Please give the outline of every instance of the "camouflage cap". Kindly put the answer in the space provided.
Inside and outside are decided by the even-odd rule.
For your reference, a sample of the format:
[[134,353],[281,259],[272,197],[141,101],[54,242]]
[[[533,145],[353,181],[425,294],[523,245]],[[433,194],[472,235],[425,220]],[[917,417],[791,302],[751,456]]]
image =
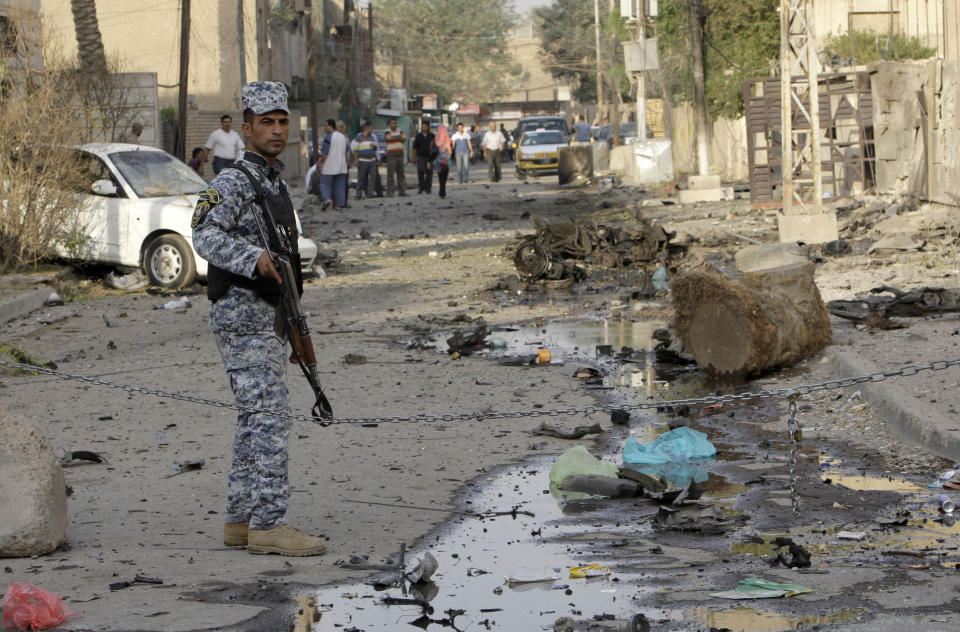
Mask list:
[[242,101],[244,110],[250,109],[256,114],[263,114],[279,110],[289,113],[287,102],[287,89],[283,83],[270,81],[254,81],[244,85],[242,89]]

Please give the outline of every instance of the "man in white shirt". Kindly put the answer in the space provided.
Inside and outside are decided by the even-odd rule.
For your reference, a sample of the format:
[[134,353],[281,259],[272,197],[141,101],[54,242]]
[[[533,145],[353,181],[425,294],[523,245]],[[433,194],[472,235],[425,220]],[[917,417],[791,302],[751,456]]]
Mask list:
[[231,130],[232,118],[229,114],[224,114],[221,118],[221,128],[212,132],[204,146],[201,162],[201,167],[206,163],[209,153],[213,151],[213,171],[216,176],[222,169],[234,162],[239,151],[244,149],[244,143],[236,132]]
[[333,205],[339,210],[346,206],[347,176],[348,171],[347,154],[347,138],[336,129],[336,121],[332,119],[327,119],[325,127],[327,135],[324,140],[318,164],[321,175],[320,184],[324,210]]
[[502,176],[500,157],[502,151],[506,145],[506,139],[502,133],[498,130],[495,122],[491,122],[489,131],[485,132],[482,142],[482,146],[484,158],[488,163],[488,171],[490,182],[499,182]]

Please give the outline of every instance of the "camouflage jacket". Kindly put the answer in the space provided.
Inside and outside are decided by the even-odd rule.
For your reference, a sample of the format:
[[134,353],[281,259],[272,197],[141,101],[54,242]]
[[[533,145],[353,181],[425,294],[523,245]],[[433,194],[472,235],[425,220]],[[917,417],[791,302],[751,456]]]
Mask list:
[[[255,193],[246,175],[237,169],[224,169],[210,184],[210,188],[201,193],[192,220],[192,240],[197,253],[211,264],[233,273],[253,279],[256,273],[256,263],[265,248],[257,223],[257,218],[263,221],[260,209],[253,201]],[[210,328],[215,331],[230,331],[238,333],[272,332],[275,308],[251,291],[234,286],[210,308]],[[285,165],[278,160],[273,167],[268,166],[264,158],[251,150],[241,151],[236,162],[245,166],[255,175],[268,194],[280,193],[282,181],[280,177]]]

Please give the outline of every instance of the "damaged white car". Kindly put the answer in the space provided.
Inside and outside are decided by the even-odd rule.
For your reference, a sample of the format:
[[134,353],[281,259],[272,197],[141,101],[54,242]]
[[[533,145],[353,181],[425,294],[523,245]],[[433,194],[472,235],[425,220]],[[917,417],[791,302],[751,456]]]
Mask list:
[[[208,188],[208,184],[186,165],[164,151],[151,147],[117,143],[91,143],[74,148],[83,170],[82,191],[76,192],[80,203],[70,238],[56,245],[57,253],[65,258],[143,269],[152,285],[167,288],[176,288],[191,284],[196,277],[206,277],[207,262],[198,256],[192,245],[191,219],[199,193]],[[316,243],[300,234],[298,245],[304,270],[310,269],[317,252]],[[302,233],[299,216],[296,229]]]

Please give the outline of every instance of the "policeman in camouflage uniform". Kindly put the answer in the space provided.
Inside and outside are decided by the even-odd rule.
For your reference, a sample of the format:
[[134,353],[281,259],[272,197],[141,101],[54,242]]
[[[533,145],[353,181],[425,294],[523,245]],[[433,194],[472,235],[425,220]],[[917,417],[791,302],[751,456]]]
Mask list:
[[[276,207],[290,211],[275,219],[278,224],[287,225],[296,243],[292,204],[281,176],[284,166],[277,158],[284,148],[290,128],[286,88],[282,83],[257,81],[246,84],[242,90],[244,121],[242,127],[249,149],[240,152],[235,164],[223,169],[199,198],[193,218],[193,243],[197,253],[209,262],[208,295],[212,303],[209,321],[238,405],[286,413],[289,409],[285,380],[286,364],[285,341],[274,332],[274,320],[281,280],[268,255],[257,220],[266,228],[263,217],[264,210],[248,177],[255,177]],[[321,539],[305,535],[285,522],[289,493],[287,445],[292,421],[274,414],[241,412],[238,417],[229,481],[224,543],[229,546],[247,546],[249,552],[302,556],[323,554],[325,547]]]

